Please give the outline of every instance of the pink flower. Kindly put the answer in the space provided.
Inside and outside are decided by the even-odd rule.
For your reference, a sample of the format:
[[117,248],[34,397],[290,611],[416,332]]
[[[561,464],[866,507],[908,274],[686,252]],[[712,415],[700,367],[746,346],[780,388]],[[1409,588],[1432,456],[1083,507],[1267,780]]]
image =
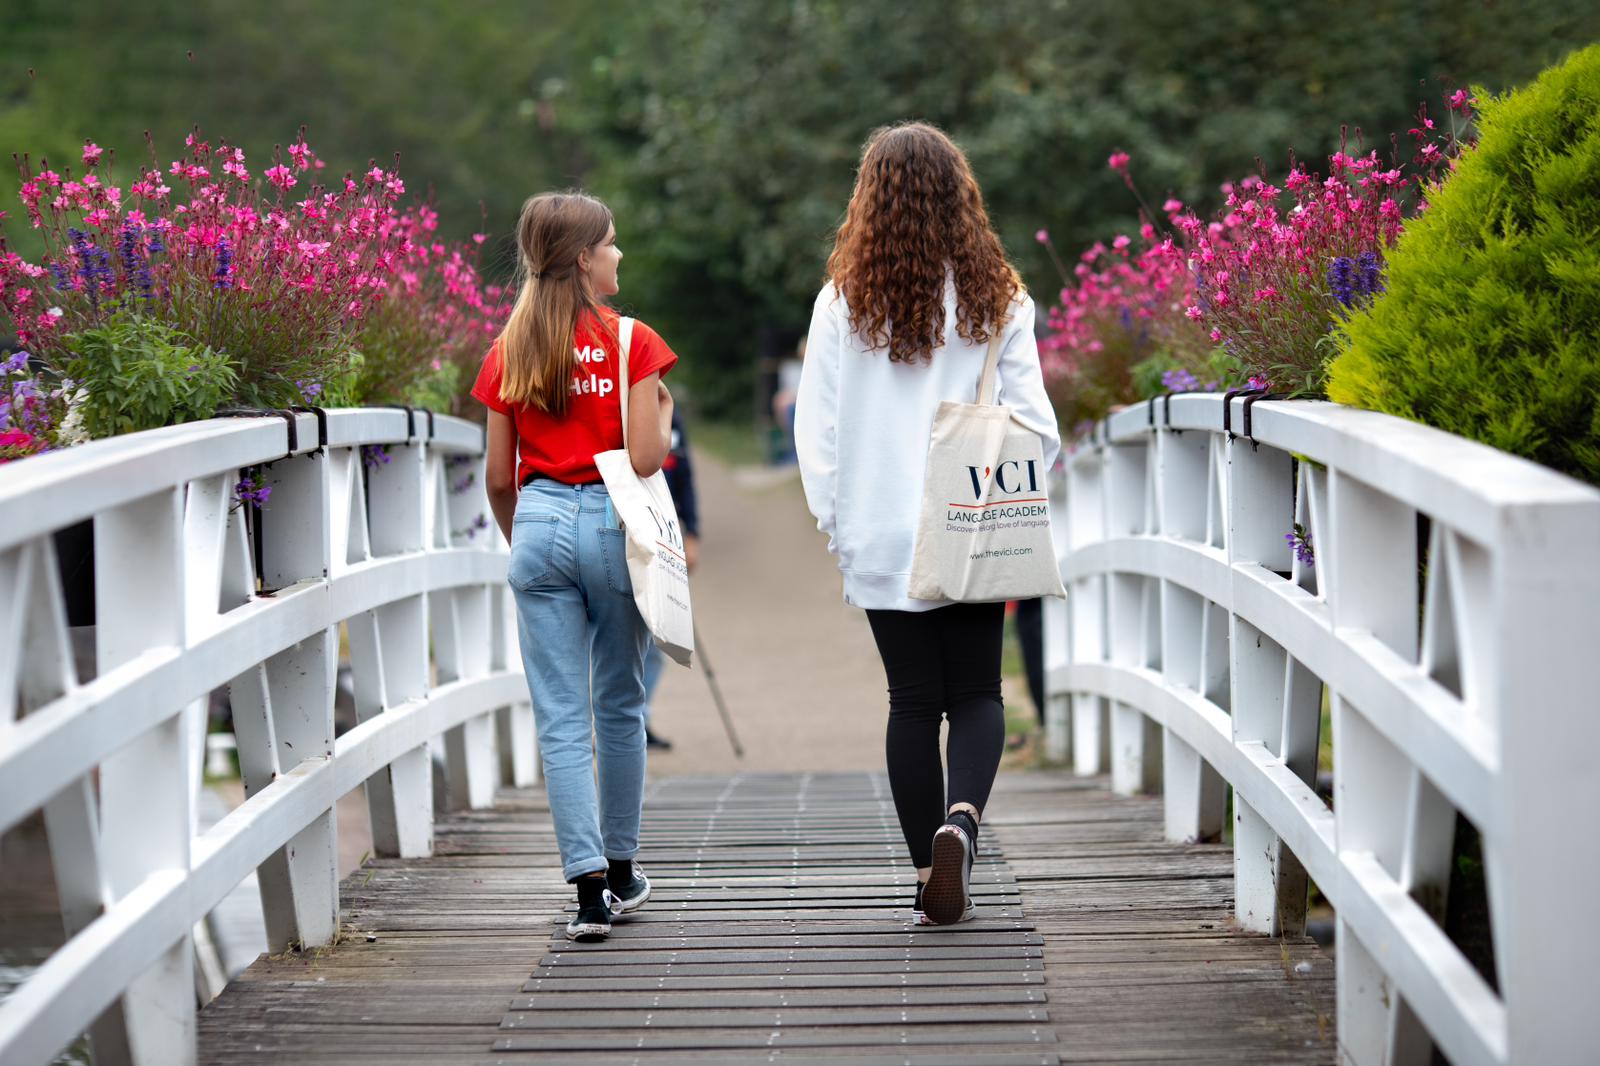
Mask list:
[[103,149],[91,141],[86,141],[82,156],[84,164],[91,167],[97,164],[103,153]]
[[263,172],[265,177],[273,185],[282,190],[286,190],[296,185],[297,180],[286,166],[279,164]]
[[1163,212],[1170,215],[1178,213],[1182,211],[1184,206],[1181,200],[1170,198],[1164,202],[1162,208]]
[[1125,174],[1132,158],[1127,153],[1119,151],[1113,153],[1108,157],[1107,164],[1109,168],[1119,173]]
[[1264,286],[1254,292],[1254,300],[1259,303],[1264,302],[1269,302],[1278,298],[1279,294],[1278,290],[1270,286]]
[[1203,310],[1197,305],[1191,305],[1186,307],[1184,313],[1189,319],[1197,321],[1203,317]]
[[1049,242],[1049,235],[1046,229],[1042,228],[1036,231],[1035,238],[1038,243],[1045,244]]
[[1125,235],[1118,235],[1113,241],[1113,248],[1118,251],[1124,251],[1130,246],[1131,242],[1130,238]]
[[1447,103],[1451,110],[1465,112],[1477,102],[1464,88],[1453,93]]
[[1221,330],[1214,327],[1209,334],[1209,339],[1214,343],[1222,342],[1223,336]]

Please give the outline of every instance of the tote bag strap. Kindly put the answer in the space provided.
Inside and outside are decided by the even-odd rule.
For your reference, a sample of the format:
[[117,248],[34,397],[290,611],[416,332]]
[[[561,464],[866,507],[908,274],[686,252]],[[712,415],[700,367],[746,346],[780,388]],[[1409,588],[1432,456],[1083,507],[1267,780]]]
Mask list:
[[1003,317],[990,337],[977,396],[977,403],[981,405],[992,405],[994,401],[999,358],[1005,324],[1008,319]]
[[618,370],[618,391],[622,414],[623,447],[626,451],[628,436],[630,378],[628,358],[631,345],[631,337],[634,320],[630,317],[620,317],[618,324],[618,343],[619,347]]

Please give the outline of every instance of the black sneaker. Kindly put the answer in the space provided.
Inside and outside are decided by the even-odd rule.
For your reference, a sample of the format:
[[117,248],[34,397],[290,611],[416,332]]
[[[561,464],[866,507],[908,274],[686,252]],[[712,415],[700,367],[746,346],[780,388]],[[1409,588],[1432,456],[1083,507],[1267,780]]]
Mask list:
[[946,823],[936,831],[933,842],[933,862],[931,875],[922,892],[923,911],[929,924],[946,925],[971,919],[976,914],[970,892],[970,879],[974,849],[966,831],[958,825]]
[[586,886],[580,885],[578,909],[576,915],[566,924],[567,939],[582,942],[604,941],[609,935],[612,927],[612,893],[601,883],[598,890],[588,890]]
[[661,737],[646,727],[646,738],[647,748],[652,748],[660,750],[670,750],[673,746],[671,742]]
[[636,910],[646,902],[650,895],[651,885],[639,864],[633,860],[613,861],[607,875],[608,893],[611,897],[611,908],[613,915],[621,915]]

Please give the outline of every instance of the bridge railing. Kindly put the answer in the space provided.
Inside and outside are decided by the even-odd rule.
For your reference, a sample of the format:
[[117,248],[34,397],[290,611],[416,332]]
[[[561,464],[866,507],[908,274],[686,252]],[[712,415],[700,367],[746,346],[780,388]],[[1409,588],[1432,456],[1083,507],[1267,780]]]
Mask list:
[[[1162,791],[1168,838],[1188,841],[1219,835],[1231,805],[1238,924],[1277,935],[1304,928],[1309,878],[1336,909],[1340,1060],[1365,1065],[1427,1062],[1434,1045],[1457,1064],[1583,1062],[1600,1046],[1590,927],[1600,862],[1600,493],[1548,470],[1417,424],[1319,402],[1256,402],[1216,395],[1179,395],[1112,414],[1068,454],[1058,485],[1058,553],[1069,597],[1047,612],[1048,748],[1086,774],[1108,772],[1118,792]],[[1452,873],[1472,872],[1456,845],[1481,833],[1493,963],[1476,966],[1444,929]],[[1324,713],[1332,714],[1332,802],[1316,791]]]
[[[93,443],[0,469],[0,833],[42,810],[67,939],[0,1007],[0,1063],[42,1064],[87,1030],[97,1063],[179,1064],[195,1060],[195,1005],[226,978],[196,963],[195,925],[252,872],[258,873],[270,950],[330,944],[339,928],[334,806],[339,797],[365,783],[376,854],[414,856],[432,850],[433,744],[442,747],[449,802],[456,806],[489,806],[497,784],[535,779],[533,727],[505,578],[505,545],[489,517],[482,479],[483,433],[471,423],[418,411],[360,409],[202,422]],[[195,815],[209,696],[221,688],[229,694],[246,801],[209,830],[197,833]],[[352,663],[357,724],[336,739],[333,712],[342,633]],[[239,498],[253,487],[272,490],[263,506]]]

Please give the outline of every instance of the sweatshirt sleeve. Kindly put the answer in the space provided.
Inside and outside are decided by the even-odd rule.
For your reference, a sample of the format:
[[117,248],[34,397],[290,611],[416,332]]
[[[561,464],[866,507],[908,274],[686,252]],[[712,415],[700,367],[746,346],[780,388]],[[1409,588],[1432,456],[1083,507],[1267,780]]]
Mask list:
[[842,352],[839,317],[832,305],[834,290],[831,284],[823,289],[815,303],[803,361],[794,417],[795,446],[805,494],[810,511],[818,521],[818,529],[829,536],[829,551],[836,553],[837,442],[836,437],[839,369]]
[[1015,420],[1040,435],[1042,445],[1044,469],[1052,469],[1061,447],[1058,422],[1049,397],[1045,390],[1035,334],[1035,306],[1031,296],[1024,295],[1016,306],[1009,321],[1000,359],[998,401],[1012,407]]

